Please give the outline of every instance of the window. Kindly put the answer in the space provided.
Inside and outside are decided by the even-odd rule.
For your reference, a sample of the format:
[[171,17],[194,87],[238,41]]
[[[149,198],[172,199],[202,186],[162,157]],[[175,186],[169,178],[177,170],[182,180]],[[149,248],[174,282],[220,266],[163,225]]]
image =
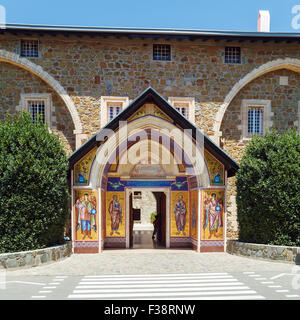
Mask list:
[[241,51],[240,47],[225,47],[225,63],[229,63],[240,64],[241,62]]
[[45,101],[43,100],[28,100],[27,103],[28,103],[28,107],[29,113],[30,113],[33,120],[33,121],[37,121],[38,117],[39,118],[45,123]]
[[157,44],[153,45],[153,60],[167,61],[171,61],[171,47],[170,45],[160,44]]
[[187,103],[174,103],[174,106],[178,112],[179,112],[185,117],[188,119],[188,108],[189,104]]
[[103,96],[101,97],[100,116],[100,126],[103,127],[120,113],[129,103],[129,98],[127,97],[121,97],[107,96]]
[[171,105],[179,112],[190,121],[194,123],[195,121],[195,102],[194,98],[174,97],[170,97],[168,100]]
[[280,76],[279,79],[279,85],[282,86],[287,86],[289,83],[289,77],[287,76]]
[[248,135],[263,135],[263,107],[255,107],[250,106],[248,109]]
[[110,121],[119,114],[122,108],[122,103],[120,102],[109,102],[107,103],[108,113],[108,121]]
[[271,111],[271,100],[242,100],[242,135],[243,139],[250,139],[254,135],[264,135],[267,129],[268,129],[272,126],[271,117],[273,114]]
[[142,193],[139,191],[134,191],[134,199],[142,199]]
[[[40,117],[43,121],[44,123],[48,123],[49,127],[51,125],[51,117],[52,101],[51,94],[42,94],[38,93],[36,94],[32,93],[34,94],[23,94],[22,93],[19,107],[17,109],[22,111],[26,111],[29,112],[33,120],[34,121],[35,121]],[[55,120],[53,116],[53,120]]]
[[38,40],[21,40],[21,46],[20,55],[23,57],[38,57],[39,55],[39,45]]

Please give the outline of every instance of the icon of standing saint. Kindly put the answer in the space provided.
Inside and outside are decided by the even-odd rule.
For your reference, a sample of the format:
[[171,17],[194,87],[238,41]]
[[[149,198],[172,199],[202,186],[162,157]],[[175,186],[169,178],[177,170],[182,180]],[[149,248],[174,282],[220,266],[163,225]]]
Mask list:
[[111,231],[110,235],[113,236],[114,232],[115,233],[120,236],[119,227],[122,222],[122,208],[120,203],[118,200],[117,195],[113,195],[113,198],[109,205],[109,206],[108,210],[111,218]]
[[186,204],[183,200],[183,196],[179,194],[178,201],[175,205],[174,212],[175,216],[175,220],[177,229],[177,231],[176,235],[180,235],[181,231],[183,235],[185,235],[185,231],[186,219],[187,211]]
[[210,198],[205,199],[204,204],[204,210],[203,225],[204,231],[209,225],[209,238],[210,240],[212,236],[218,237],[217,233],[219,229],[223,226],[222,216],[222,212],[223,208],[222,201],[217,199],[216,193],[212,193]]
[[84,194],[84,199],[78,198],[76,202],[76,207],[78,210],[77,226],[77,230],[81,229],[81,233],[83,234],[83,240],[87,237],[90,239],[92,239],[91,233],[92,227],[96,233],[96,221],[95,216],[97,212],[96,209],[96,198],[94,197],[89,197],[89,195],[88,194]]

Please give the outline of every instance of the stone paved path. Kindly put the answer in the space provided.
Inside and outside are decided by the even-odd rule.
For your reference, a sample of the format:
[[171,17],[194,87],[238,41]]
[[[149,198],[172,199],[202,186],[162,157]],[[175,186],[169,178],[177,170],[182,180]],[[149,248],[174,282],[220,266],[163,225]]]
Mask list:
[[28,275],[85,275],[118,274],[144,274],[179,273],[216,272],[267,271],[290,272],[294,265],[288,263],[259,260],[236,256],[225,253],[198,253],[191,250],[137,249],[138,250],[107,250],[100,254],[75,254],[59,262],[33,268],[18,270],[11,270],[6,273],[11,276]]

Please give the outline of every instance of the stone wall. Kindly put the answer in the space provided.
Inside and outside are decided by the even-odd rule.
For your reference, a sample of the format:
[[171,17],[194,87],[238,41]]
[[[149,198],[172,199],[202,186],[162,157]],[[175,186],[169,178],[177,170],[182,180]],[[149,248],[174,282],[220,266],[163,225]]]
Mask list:
[[[289,128],[296,128],[295,122],[298,118],[298,101],[300,101],[300,94],[299,90],[300,84],[300,74],[289,70],[279,70],[268,73],[259,78],[252,81],[241,90],[233,100],[227,110],[224,116],[221,128],[224,138],[225,136],[223,147],[226,151],[230,152],[238,161],[242,153],[241,150],[245,143],[240,142],[242,133],[241,131],[242,123],[241,116],[242,118],[241,110],[242,100],[246,99],[271,100],[271,111],[274,115],[270,117],[273,123],[272,128],[276,128],[279,132],[283,132]],[[279,80],[283,76],[288,77],[288,85],[280,85]],[[238,146],[241,148],[234,148]]]
[[[239,80],[252,70],[267,62],[281,58],[300,58],[299,44],[278,43],[275,49],[274,44],[251,43],[246,41],[242,43],[231,42],[229,46],[241,46],[242,54],[242,64],[224,64],[224,47],[229,44],[224,41],[217,42],[209,41],[184,41],[171,40],[167,43],[172,46],[172,61],[153,61],[152,56],[152,46],[155,40],[145,39],[137,39],[131,40],[96,37],[92,39],[86,36],[81,38],[72,35],[68,37],[60,36],[52,37],[45,35],[39,39],[41,53],[40,57],[30,59],[57,80],[65,89],[73,101],[80,116],[83,127],[83,133],[89,137],[100,128],[100,96],[127,96],[132,100],[150,85],[166,98],[172,96],[195,97],[195,105],[196,123],[207,135],[214,135],[213,128],[216,114],[228,93]],[[276,125],[280,128],[287,128],[293,120],[294,112],[288,114],[287,121],[278,108],[287,106],[294,110],[294,106],[291,102],[297,98],[293,89],[297,87],[297,76],[293,75],[293,79],[282,93],[278,88],[273,92],[272,80],[268,74],[261,79],[257,79],[251,88],[245,88],[244,93],[253,100],[257,94],[254,90],[258,87],[262,96],[277,94],[276,100],[278,101],[276,115],[279,121]],[[230,111],[225,114],[223,138],[230,144],[233,138],[237,133],[235,123],[238,119],[238,113],[233,107],[239,103],[237,98]],[[21,36],[7,35],[0,42],[0,49],[18,53]],[[233,120],[230,127],[227,120]],[[17,98],[20,93],[14,92]],[[284,101],[280,98],[284,95]]]
[[51,94],[52,104],[51,120],[50,127],[52,131],[59,135],[60,138],[64,145],[66,152],[69,154],[73,152],[75,148],[75,141],[73,132],[74,128],[69,112],[61,99],[55,91],[47,84],[37,76],[30,72],[8,63],[0,62],[0,116],[0,120],[6,119],[7,113],[14,116],[18,113],[21,100],[21,94]]
[[[92,135],[99,127],[99,105],[101,95],[126,96],[133,99],[150,85],[165,97],[176,96],[195,97],[196,103],[196,123],[208,134],[213,134],[213,126],[216,112],[233,86],[249,72],[263,64],[279,58],[300,58],[299,44],[278,43],[275,48],[274,43],[248,42],[239,43],[231,42],[229,46],[241,46],[242,54],[242,64],[224,64],[224,47],[229,45],[224,41],[217,42],[211,41],[205,41],[171,40],[166,42],[172,46],[172,61],[153,61],[152,56],[152,46],[155,40],[149,39],[118,39],[111,37],[106,38],[100,37],[91,38],[87,36],[81,38],[71,35],[67,37],[58,35],[54,37],[46,35],[39,38],[41,54],[39,58],[30,59],[42,66],[44,70],[58,80],[72,98],[80,115],[85,134]],[[4,49],[18,53],[20,36],[16,35],[6,35],[0,42],[0,49]],[[159,42],[164,43],[165,39]]]
[[[279,131],[277,132],[283,132],[289,128],[297,128],[298,110],[298,101],[300,101],[300,73],[285,69],[270,72],[254,80],[244,87],[236,96],[228,107],[223,119],[221,129],[223,135],[222,142],[222,148],[233,158],[239,162],[243,155],[247,142],[243,140],[242,133],[242,113],[241,108],[243,99],[271,100],[271,111],[273,114],[270,119],[272,123],[271,127]],[[228,231],[228,238],[237,237],[238,229],[236,218],[236,212],[235,197],[236,193],[235,186],[235,178],[229,178],[228,183],[227,203]],[[280,77],[288,77],[288,85],[279,85]]]
[[248,243],[239,242],[235,240],[227,240],[227,248],[226,250],[228,253],[260,259],[275,260],[280,261],[300,264],[300,247],[279,246]]
[[[213,137],[217,114],[231,89],[250,72],[271,61],[289,58],[300,59],[300,44],[281,42],[277,43],[257,41],[229,42],[222,40],[216,42],[212,40],[205,41],[199,40],[192,41],[171,39],[167,41],[162,39],[135,39],[93,36],[84,35],[80,37],[72,34],[51,36],[46,34],[32,36],[39,41],[40,57],[29,59],[58,81],[72,100],[79,115],[83,129],[82,134],[88,138],[100,128],[101,96],[117,96],[128,97],[131,101],[150,85],[165,98],[172,97],[195,97],[195,124],[209,136]],[[266,73],[246,85],[231,102],[223,118],[221,129],[222,134],[221,145],[228,154],[239,162],[245,148],[239,128],[241,124],[241,99],[268,99],[272,100],[274,126],[282,131],[289,127],[293,127],[298,119],[297,103],[300,99],[299,94],[300,75],[294,71],[283,69]],[[75,138],[73,134],[74,124],[64,103],[54,90],[37,77],[31,73],[7,63],[1,62],[1,84],[0,119],[7,109],[13,114],[22,92],[50,92],[53,97],[57,122],[56,127],[69,154],[75,149]],[[227,196],[227,237],[236,237],[238,230],[235,201],[235,179],[231,177],[228,181]],[[21,34],[4,33],[0,40],[0,49],[19,54]],[[172,61],[153,61],[153,43],[166,43],[171,45]],[[242,59],[241,64],[224,64],[224,50],[225,46],[241,46]],[[278,86],[279,76],[289,76],[289,86]]]
[[70,241],[66,243],[66,244],[47,248],[30,251],[0,254],[0,266],[7,269],[16,268],[25,268],[37,266],[56,261],[69,257],[72,253],[72,242]]

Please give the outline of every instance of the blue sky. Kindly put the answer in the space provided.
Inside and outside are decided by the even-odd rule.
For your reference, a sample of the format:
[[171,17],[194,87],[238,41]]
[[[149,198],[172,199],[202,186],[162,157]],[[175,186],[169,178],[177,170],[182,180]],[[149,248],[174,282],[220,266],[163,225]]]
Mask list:
[[269,10],[271,15],[271,32],[300,32],[291,27],[291,22],[293,18],[292,9],[295,5],[300,5],[300,0],[181,0],[68,0],[0,0],[0,4],[6,8],[6,23],[13,23],[60,25],[105,26],[127,27],[172,28],[216,30],[256,31],[258,10],[260,9]]

